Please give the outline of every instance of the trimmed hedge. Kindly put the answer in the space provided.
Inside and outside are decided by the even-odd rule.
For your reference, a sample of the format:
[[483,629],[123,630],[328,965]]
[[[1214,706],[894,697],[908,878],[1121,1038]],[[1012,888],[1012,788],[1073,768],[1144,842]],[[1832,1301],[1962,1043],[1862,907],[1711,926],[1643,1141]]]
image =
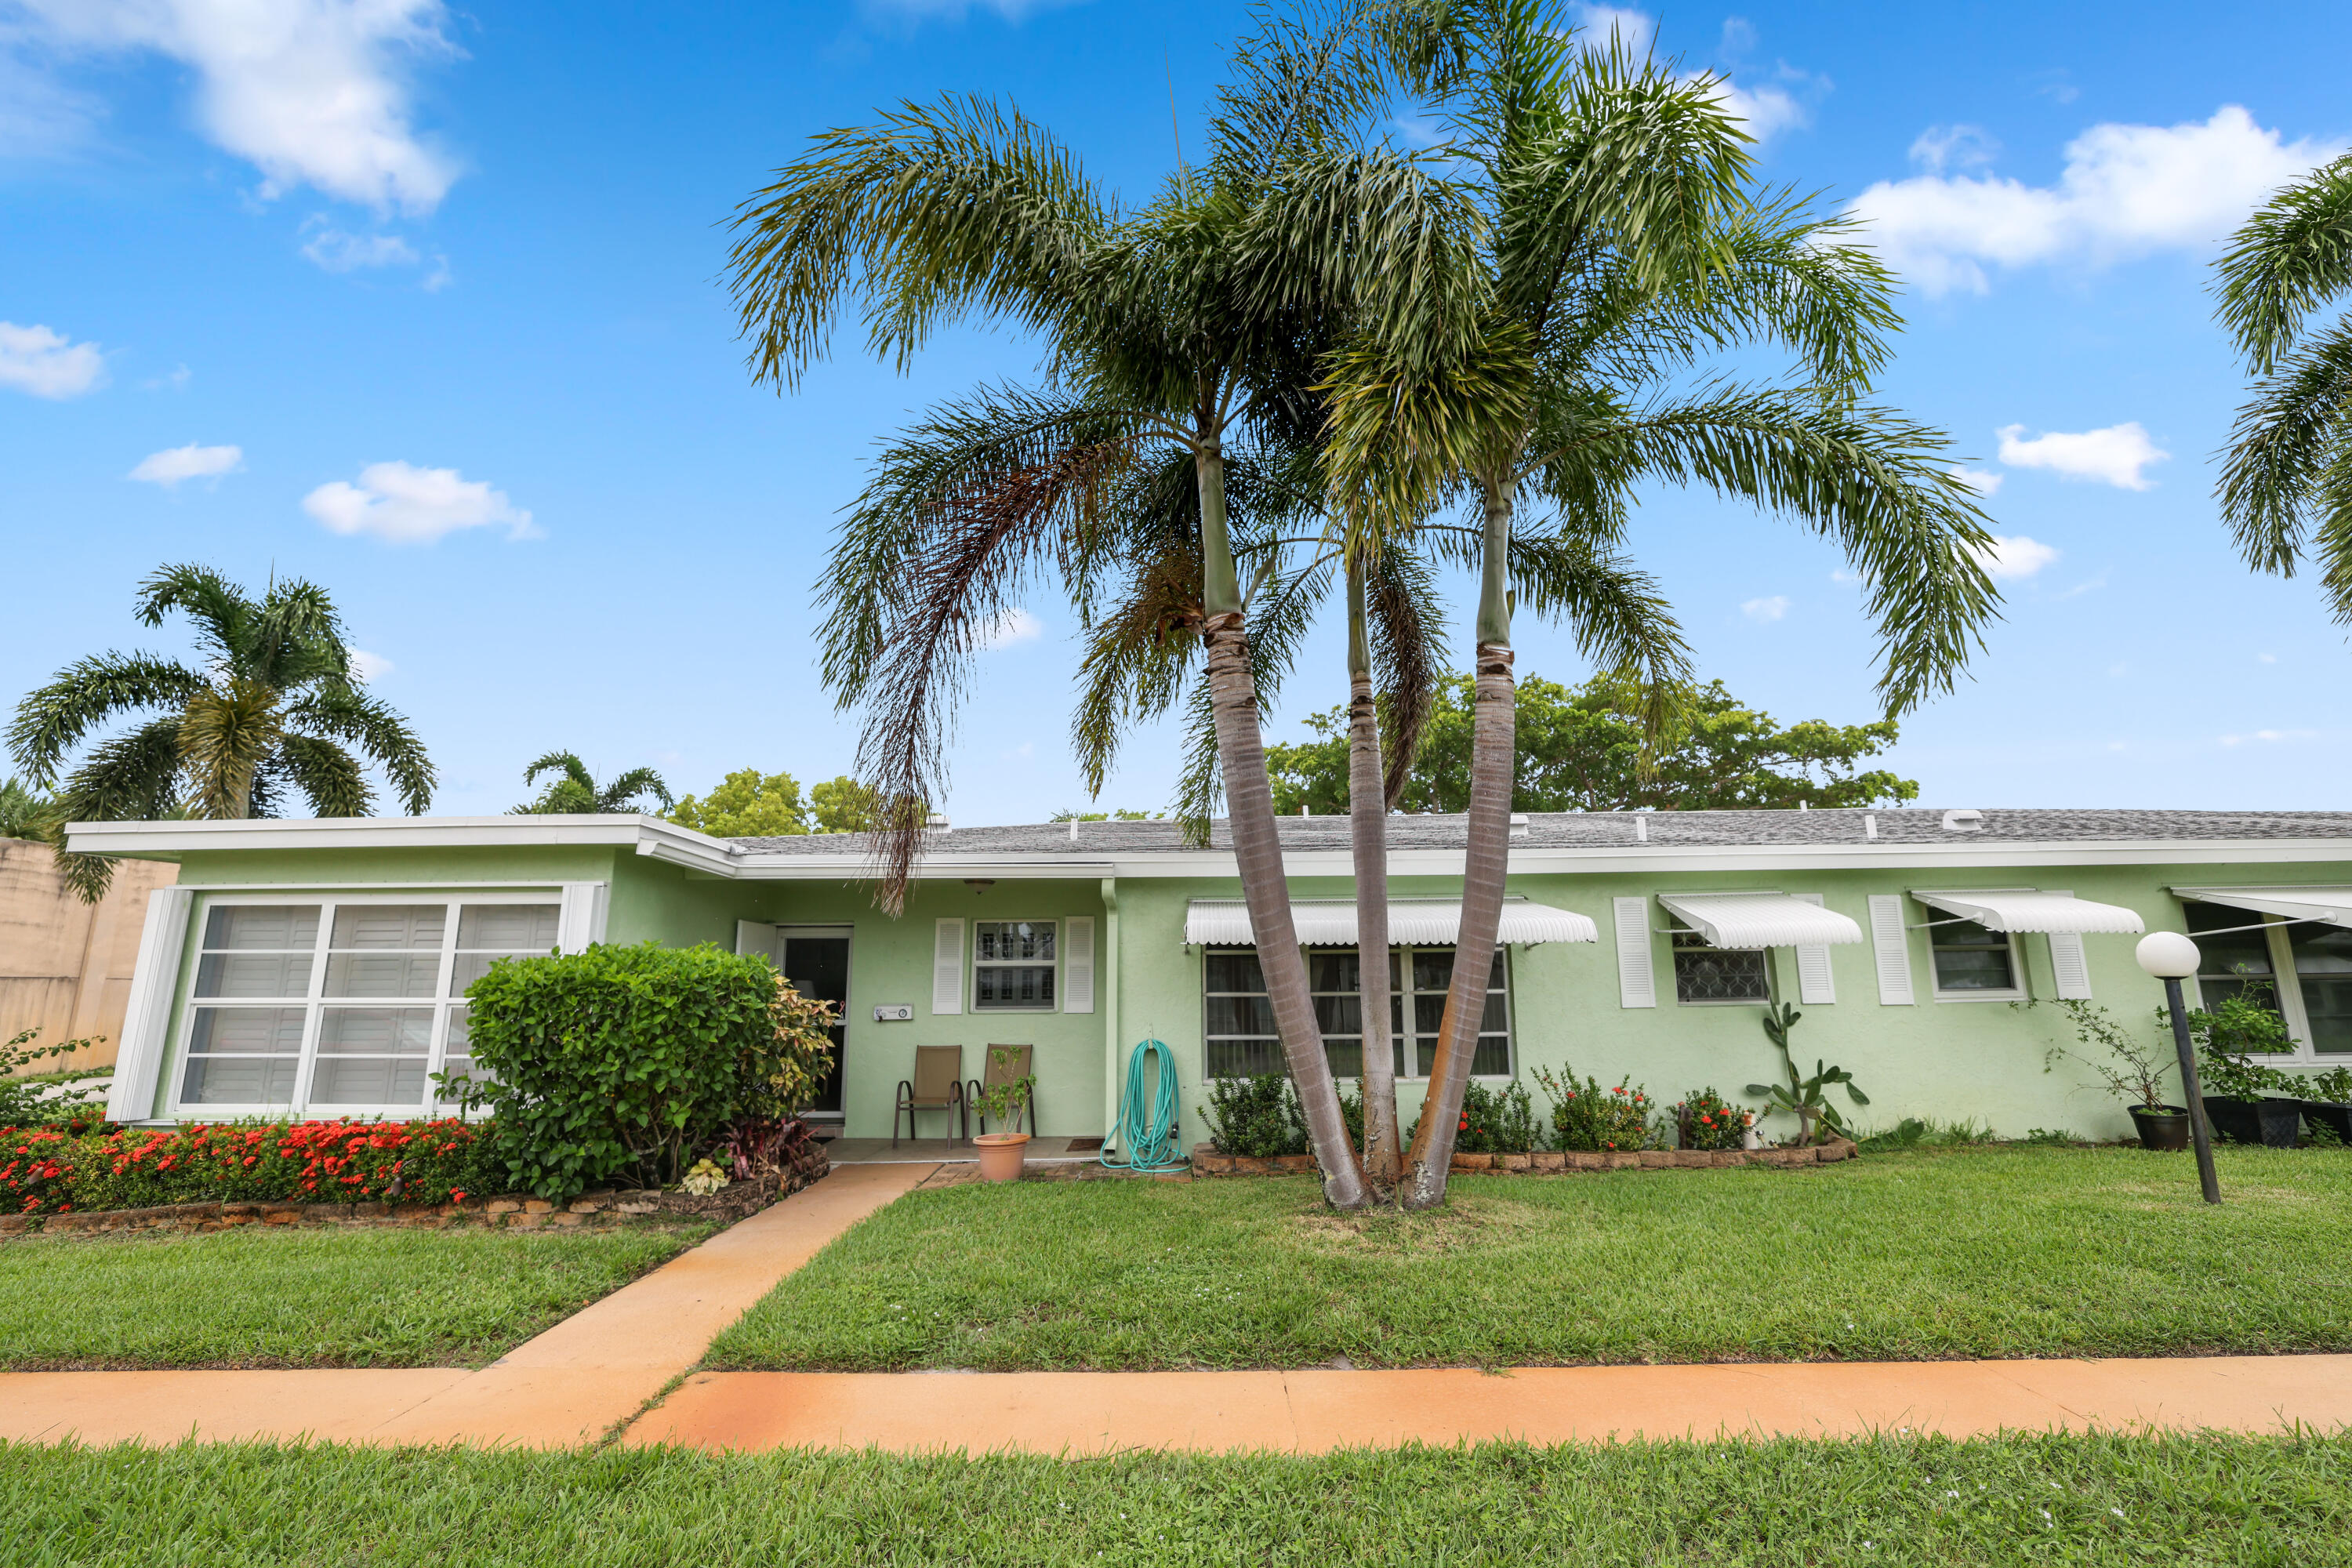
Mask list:
[[47,1214],[154,1206],[181,1203],[274,1201],[441,1204],[467,1195],[502,1192],[506,1163],[496,1125],[449,1119],[415,1121],[236,1122],[152,1129],[103,1127],[82,1130],[56,1126],[0,1129],[0,1213]]

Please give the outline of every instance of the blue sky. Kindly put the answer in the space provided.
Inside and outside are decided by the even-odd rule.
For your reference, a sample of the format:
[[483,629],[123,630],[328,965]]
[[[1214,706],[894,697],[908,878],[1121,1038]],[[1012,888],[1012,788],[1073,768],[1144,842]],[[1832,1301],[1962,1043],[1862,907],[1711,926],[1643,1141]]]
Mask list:
[[[683,794],[749,763],[822,779],[852,766],[856,738],[815,685],[810,596],[832,527],[877,442],[936,398],[1033,368],[1026,345],[997,332],[951,332],[903,378],[844,350],[787,399],[750,385],[719,279],[729,210],[818,130],[950,89],[1003,97],[1060,133],[1105,184],[1140,194],[1171,167],[1170,82],[1187,138],[1245,15],[1238,5],[868,0],[863,5],[685,7],[519,0],[470,11],[425,0],[0,0],[0,510],[11,571],[0,697],[100,648],[181,646],[131,621],[132,585],[158,562],[199,559],[257,584],[275,570],[331,587],[384,697],[413,718],[442,767],[441,813],[497,812],[522,797],[521,767],[546,749],[577,749],[601,773],[650,762]],[[2352,667],[2309,582],[2251,578],[2215,522],[2210,481],[2242,385],[2204,292],[2215,241],[2269,188],[2352,142],[2339,61],[2352,33],[2339,5],[2270,5],[2261,25],[2203,5],[1755,5],[1587,14],[1727,78],[1770,176],[1857,209],[1911,285],[1885,398],[1951,432],[2002,538],[2006,612],[1966,685],[1906,720],[1896,762],[1938,805],[2340,806],[2352,740],[2337,692]],[[1633,547],[1670,589],[1707,672],[1783,720],[1872,718],[1872,637],[1834,551],[1780,522],[1670,491],[1643,500]],[[1043,601],[983,663],[956,750],[949,810],[961,823],[1032,820],[1084,798],[1067,749],[1071,612]],[[1172,729],[1132,746],[1103,804],[1160,807],[1179,764]],[[1337,637],[1313,645],[1268,729],[1279,740],[1344,691]],[[1584,673],[1560,633],[1522,624],[1519,669],[1570,679]]]

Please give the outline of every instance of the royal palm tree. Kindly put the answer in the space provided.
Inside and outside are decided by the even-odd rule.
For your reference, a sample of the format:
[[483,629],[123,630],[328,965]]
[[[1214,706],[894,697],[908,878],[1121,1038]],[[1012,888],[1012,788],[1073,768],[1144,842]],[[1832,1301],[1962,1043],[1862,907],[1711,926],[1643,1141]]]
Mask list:
[[[1473,769],[1463,920],[1430,1089],[1400,1192],[1408,1207],[1441,1202],[1486,994],[1504,890],[1514,758],[1508,540],[1531,505],[1549,508],[1566,534],[1605,548],[1622,542],[1634,487],[1652,480],[1697,486],[1770,509],[1838,542],[1864,579],[1882,640],[1881,691],[1890,716],[1949,686],[1998,603],[1979,562],[1990,541],[1968,491],[1949,475],[1943,435],[1859,401],[1895,326],[1889,277],[1837,220],[1814,217],[1801,201],[1755,191],[1745,134],[1716,101],[1714,82],[1690,79],[1619,47],[1583,49],[1556,8],[1538,0],[1473,0],[1409,13],[1420,79],[1442,99],[1472,206],[1484,319],[1469,349],[1420,372],[1407,363],[1423,349],[1366,333],[1334,362],[1337,466],[1344,474],[1387,473],[1386,487],[1465,492],[1481,518]],[[1709,353],[1761,342],[1792,351],[1801,374],[1792,383],[1749,386],[1698,374]],[[1412,514],[1412,504],[1364,511],[1366,517]]]
[[[275,816],[299,793],[318,816],[366,816],[376,797],[365,768],[380,769],[404,813],[422,816],[430,804],[436,774],[423,747],[402,716],[355,684],[340,620],[325,591],[302,580],[273,582],[257,601],[206,566],[163,567],[141,585],[135,603],[139,621],[152,628],[175,610],[188,617],[203,660],[197,666],[153,654],[109,653],[79,660],[21,701],[8,735],[11,752],[36,788],[56,787],[55,822],[148,820],[177,816],[218,819]],[[60,867],[85,900],[96,902],[111,879],[109,858],[59,850]],[[59,785],[58,774],[89,733],[110,721],[142,715],[137,724],[89,746]]]
[[530,764],[525,774],[526,785],[535,784],[543,773],[553,773],[557,775],[535,799],[510,809],[510,814],[612,815],[641,810],[644,797],[650,795],[666,813],[677,805],[665,781],[649,766],[628,770],[604,784],[599,785],[579,756],[568,752],[551,752]]
[[2352,318],[2339,313],[2322,329],[2305,335],[2313,312],[2352,300],[2352,154],[2347,154],[2281,191],[2241,228],[2217,265],[2221,315],[2255,378],[2252,397],[2240,411],[2217,494],[2239,550],[2254,569],[2291,577],[2308,549],[2316,558],[2331,610],[2338,622],[2352,622]]

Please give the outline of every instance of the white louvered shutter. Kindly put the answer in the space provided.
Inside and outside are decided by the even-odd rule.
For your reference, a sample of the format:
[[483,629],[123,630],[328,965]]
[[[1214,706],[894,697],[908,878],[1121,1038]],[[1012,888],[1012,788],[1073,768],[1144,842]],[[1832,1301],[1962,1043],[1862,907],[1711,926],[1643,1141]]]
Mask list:
[[779,955],[776,952],[776,928],[772,923],[738,920],[737,925],[736,952],[740,955],[761,955],[780,965]]
[[963,1011],[962,962],[964,921],[960,918],[938,919],[936,925],[931,1013],[935,1016],[961,1015]]
[[1065,921],[1062,945],[1062,1009],[1066,1014],[1091,1014],[1095,1009],[1095,921],[1093,917],[1072,917]]
[[557,946],[563,953],[577,953],[605,939],[606,918],[609,905],[609,884],[600,882],[562,884]]
[[1882,1005],[1912,1005],[1915,1001],[1904,917],[1904,900],[1902,895],[1884,894],[1869,896],[1871,931],[1875,960],[1880,1002]]
[[1646,896],[1613,899],[1613,911],[1622,1008],[1650,1008],[1657,1005],[1649,922],[1649,901]]
[[[1830,950],[1828,944],[1800,944],[1795,949],[1801,1001],[1807,1005],[1834,1004],[1836,1000]],[[1818,907],[1824,905],[1823,896],[1816,893],[1797,893],[1790,896]]]
[[[2057,997],[2063,1000],[2090,1000],[2093,995],[2082,933],[2053,933],[2047,935]],[[2060,896],[2072,897],[2070,889],[2052,889]]]

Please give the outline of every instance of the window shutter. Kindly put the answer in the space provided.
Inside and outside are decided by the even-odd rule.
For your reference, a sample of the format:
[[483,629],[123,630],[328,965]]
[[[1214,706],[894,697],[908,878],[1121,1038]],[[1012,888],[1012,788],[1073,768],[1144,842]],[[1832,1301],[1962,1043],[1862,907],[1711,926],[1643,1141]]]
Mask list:
[[[2061,1000],[2090,1000],[2093,994],[2087,969],[2086,956],[2081,933],[2053,932],[2047,936],[2057,996]],[[2061,896],[2072,896],[2069,889],[2053,889]]]
[[776,928],[772,923],[738,920],[735,952],[740,955],[756,954],[768,958],[780,967],[780,956],[776,951]]
[[107,1105],[108,1119],[120,1122],[146,1120],[152,1112],[156,1086],[170,1050],[169,1026],[194,896],[188,889],[168,886],[151,891]]
[[1062,1010],[1068,1014],[1091,1014],[1095,1009],[1095,921],[1093,917],[1072,917],[1065,920],[1062,939]]
[[609,887],[604,883],[568,883],[562,885],[557,945],[563,953],[576,953],[604,940]]
[[1907,953],[1907,934],[1905,930],[1902,895],[1882,894],[1869,896],[1871,929],[1875,958],[1880,1004],[1884,1005],[1912,1005],[1915,1000]]
[[[1836,1000],[1830,950],[1827,944],[1800,944],[1795,949],[1801,1001],[1807,1005],[1834,1004]],[[1790,896],[1818,907],[1824,905],[1823,896],[1817,893],[1797,893]]]
[[1657,1005],[1653,953],[1649,926],[1649,900],[1645,896],[1613,899],[1613,910],[1622,1008],[1649,1008]]
[[938,919],[936,925],[931,1013],[935,1016],[961,1015],[963,1011],[963,920],[960,918]]

